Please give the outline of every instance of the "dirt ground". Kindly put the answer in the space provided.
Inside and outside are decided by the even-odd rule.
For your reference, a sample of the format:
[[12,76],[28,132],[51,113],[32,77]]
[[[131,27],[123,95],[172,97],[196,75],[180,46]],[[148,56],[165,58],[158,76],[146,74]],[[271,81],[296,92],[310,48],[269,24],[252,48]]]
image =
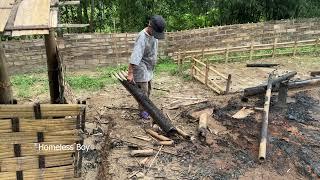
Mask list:
[[[260,111],[255,111],[243,119],[236,119],[231,117],[245,106],[263,107],[264,97],[250,97],[247,102],[241,102],[241,93],[219,96],[197,81],[184,81],[181,77],[171,76],[167,73],[160,73],[154,79],[151,100],[162,110],[171,117],[173,124],[193,136],[190,141],[177,137],[171,137],[175,142],[173,147],[164,146],[159,152],[157,157],[153,156],[149,157],[147,165],[143,166],[139,163],[145,157],[129,157],[130,148],[135,148],[130,142],[142,145],[146,145],[160,149],[160,147],[148,142],[134,138],[134,136],[148,136],[143,128],[150,127],[151,123],[143,121],[138,116],[137,104],[132,96],[119,84],[109,86],[100,92],[82,95],[88,98],[86,144],[91,144],[93,148],[84,154],[83,171],[83,179],[315,179],[320,178],[320,88],[314,88],[306,90],[290,91],[288,95],[287,106],[282,108],[277,105],[277,93],[273,95],[270,111],[269,124],[269,131],[266,161],[262,163],[258,162],[259,141],[262,115]],[[209,129],[206,142],[200,141],[197,134],[198,120],[190,115],[193,111],[207,109],[212,110],[209,121]],[[291,63],[286,59],[286,65],[281,65],[281,69],[298,70],[298,78],[309,78],[307,75],[310,70],[320,69],[318,60],[307,63],[300,59]],[[259,84],[266,82],[269,70],[238,68],[240,64],[229,64],[225,67],[238,74],[251,72],[251,79],[256,74],[263,77]],[[189,105],[188,104],[199,101],[200,103]],[[169,151],[174,154],[165,153]],[[233,83],[237,83],[236,79]]]

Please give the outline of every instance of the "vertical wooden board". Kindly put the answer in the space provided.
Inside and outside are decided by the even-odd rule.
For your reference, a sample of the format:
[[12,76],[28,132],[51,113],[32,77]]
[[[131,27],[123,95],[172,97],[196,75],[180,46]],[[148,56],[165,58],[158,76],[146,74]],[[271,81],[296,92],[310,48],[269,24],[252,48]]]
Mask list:
[[20,5],[17,12],[14,24],[14,26],[31,26],[44,25],[48,25],[49,20],[50,8],[50,0],[23,0]]
[[11,9],[1,9],[0,12],[0,32],[3,32],[7,22],[10,15]]

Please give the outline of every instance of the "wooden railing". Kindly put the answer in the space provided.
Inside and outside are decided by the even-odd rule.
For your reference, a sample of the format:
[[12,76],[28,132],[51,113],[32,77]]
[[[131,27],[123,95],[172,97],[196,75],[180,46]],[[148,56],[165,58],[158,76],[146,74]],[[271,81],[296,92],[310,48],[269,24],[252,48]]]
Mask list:
[[[180,50],[173,56],[176,61],[180,64],[190,60],[190,58],[195,57],[201,57],[203,58],[208,56],[212,56],[219,55],[224,57],[216,60],[223,60],[227,63],[233,59],[242,58],[248,58],[248,60],[252,60],[255,57],[270,57],[274,58],[278,55],[289,55],[296,56],[298,52],[298,48],[310,46],[313,46],[316,50],[320,42],[320,38],[317,39],[300,41],[296,41],[279,43],[278,44],[277,39],[274,39],[274,43],[270,44],[254,44],[253,42],[249,45],[245,46],[231,47],[228,46],[224,48],[215,48],[217,49],[205,48],[196,50],[188,51],[184,51]],[[278,50],[282,48],[290,48],[292,52],[283,52],[277,53],[277,49]],[[270,53],[258,54],[254,55],[256,51],[260,51],[263,50],[269,50],[272,52]],[[232,56],[231,53],[246,53],[249,55],[242,56],[236,55],[238,56]],[[305,53],[311,51],[300,51],[300,53]]]
[[[229,76],[224,75],[216,70],[209,66],[208,60],[204,63],[197,59],[193,57],[192,58],[192,62],[191,73],[192,77],[193,77],[199,81],[204,84],[208,87],[213,90],[218,94],[227,94],[229,91],[231,83],[231,74],[227,75]],[[226,80],[226,87],[224,88],[219,85],[213,80],[209,78],[209,74],[210,72],[214,73],[216,75],[220,76],[222,79]],[[204,68],[204,70],[200,69],[203,68]]]

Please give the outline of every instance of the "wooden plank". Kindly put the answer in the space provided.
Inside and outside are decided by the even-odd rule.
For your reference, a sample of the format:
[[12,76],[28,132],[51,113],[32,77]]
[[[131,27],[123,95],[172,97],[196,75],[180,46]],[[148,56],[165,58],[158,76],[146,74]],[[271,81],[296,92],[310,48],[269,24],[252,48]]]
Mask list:
[[11,9],[1,9],[0,12],[0,18],[1,16],[0,25],[0,32],[3,32],[5,27],[10,15]]
[[4,31],[6,32],[10,32],[9,36],[10,35],[14,37],[26,35],[40,35],[49,34],[49,31],[47,30],[16,30],[14,31]]
[[3,32],[7,22],[10,16],[11,10],[13,6],[14,0],[0,0],[0,9],[1,7],[0,14],[0,32]]
[[221,92],[224,92],[224,89],[212,80],[210,78],[209,81],[210,82]]
[[82,28],[87,27],[91,24],[58,24],[57,27],[60,28]]
[[[35,156],[25,156],[23,157],[14,157],[10,158],[0,159],[0,166],[1,172],[21,171],[35,169],[39,168],[39,157]],[[52,155],[45,156],[45,167],[47,168],[59,166],[72,165],[73,161],[73,158],[71,153],[68,154]]]
[[25,26],[44,25],[49,25],[50,4],[50,0],[23,0],[20,4],[20,5],[18,9],[14,23],[14,26]]
[[212,69],[214,68],[210,66],[209,69],[210,70],[216,74],[227,80],[229,78],[216,70],[214,69]]
[[80,1],[62,1],[57,4],[60,6],[73,5],[79,5],[80,3]]
[[[74,179],[74,170],[72,165],[68,166],[55,167],[42,169],[35,169],[23,171],[23,178],[26,179],[48,179],[53,180],[70,179]],[[0,179],[3,180],[9,180],[16,179],[16,172],[1,172],[0,175]]]

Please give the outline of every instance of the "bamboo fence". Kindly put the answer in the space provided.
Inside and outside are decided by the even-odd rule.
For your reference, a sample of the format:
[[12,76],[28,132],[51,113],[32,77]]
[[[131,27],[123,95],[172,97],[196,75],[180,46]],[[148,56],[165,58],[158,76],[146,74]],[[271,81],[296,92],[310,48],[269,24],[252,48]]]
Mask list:
[[[77,144],[83,145],[83,140],[81,136],[84,129],[85,113],[85,105],[81,104],[36,104],[27,105],[0,105],[0,179],[52,179],[74,179],[81,176],[82,151],[77,150]],[[60,148],[64,145],[64,149]]]

